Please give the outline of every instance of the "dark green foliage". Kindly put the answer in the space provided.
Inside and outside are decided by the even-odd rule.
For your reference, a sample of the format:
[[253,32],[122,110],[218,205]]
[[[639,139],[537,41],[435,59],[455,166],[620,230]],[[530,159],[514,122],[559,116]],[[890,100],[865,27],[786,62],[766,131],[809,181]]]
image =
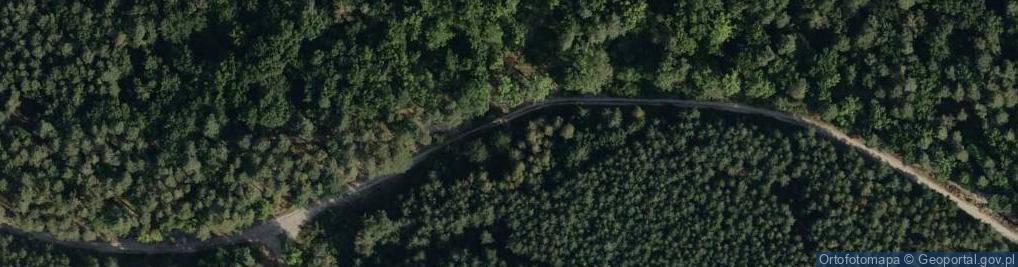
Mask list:
[[[17,1],[0,6],[0,177],[0,217],[24,230],[49,232],[60,238],[89,240],[135,237],[143,241],[171,240],[180,233],[202,238],[234,232],[287,208],[329,194],[335,194],[355,179],[402,171],[420,145],[427,144],[432,126],[453,125],[486,112],[490,103],[497,102],[509,107],[545,97],[553,87],[553,81],[520,58],[511,61],[526,33],[512,27],[517,3],[482,5],[473,1],[451,1],[394,3],[363,1],[213,1],[70,3],[43,1]],[[501,81],[496,93],[488,81]]]
[[261,266],[269,261],[260,258],[256,248],[249,246],[241,246],[243,247],[227,248],[218,248],[212,251],[202,253],[196,256],[198,259],[196,265],[204,267],[252,267]]
[[590,54],[581,54],[572,59],[574,63],[566,67],[566,72],[563,79],[563,87],[569,90],[587,94],[597,94],[610,80],[612,76],[612,69],[607,54],[603,51],[597,51]]
[[481,116],[494,106],[502,110],[557,94],[597,94],[732,101],[815,115],[936,174],[989,197],[991,207],[1006,214],[1018,213],[1015,179],[1018,175],[1015,107],[1018,103],[1016,52],[1018,4],[1001,1],[739,1],[733,0],[513,1],[414,0],[408,1],[316,0],[304,1],[112,1],[91,3],[25,0],[0,6],[0,216],[23,230],[48,232],[60,238],[91,240],[129,237],[144,241],[172,240],[182,234],[201,238],[232,233],[288,208],[328,194],[336,194],[356,179],[403,171],[414,153],[432,141],[431,130]]
[[860,1],[836,2],[808,1],[650,1],[646,23],[634,31],[645,31],[648,36],[623,36],[617,42],[649,41],[641,50],[660,51],[661,55],[640,60],[612,59],[613,68],[640,68],[643,73],[657,73],[642,81],[658,89],[659,94],[689,98],[734,101],[814,114],[868,140],[873,145],[899,153],[907,161],[930,170],[938,177],[951,180],[971,190],[1008,199],[995,202],[994,209],[1007,213],[1016,212],[1014,177],[1018,176],[1014,114],[1014,107],[1018,100],[1017,78],[1015,45],[1006,41],[1016,39],[1016,4],[1003,1]]
[[[316,266],[323,262],[337,262],[341,265],[609,265],[618,266],[679,265],[683,266],[730,265],[798,266],[811,264],[816,251],[971,251],[1006,250],[1012,247],[987,226],[967,216],[946,199],[889,168],[813,133],[769,120],[719,112],[634,107],[625,109],[603,108],[536,116],[456,147],[422,167],[410,171],[403,184],[326,214],[308,227],[309,231],[290,252],[293,265]],[[510,146],[493,145],[507,134],[511,136]],[[478,163],[478,151],[484,150],[488,158]]]
[[0,262],[0,266],[17,266],[22,267],[37,266],[42,267],[65,266],[102,266],[106,267],[127,266],[235,266],[239,267],[272,266],[271,261],[262,255],[260,247],[247,245],[223,247],[191,254],[119,254],[97,253],[89,251],[73,249],[53,245],[0,231]]

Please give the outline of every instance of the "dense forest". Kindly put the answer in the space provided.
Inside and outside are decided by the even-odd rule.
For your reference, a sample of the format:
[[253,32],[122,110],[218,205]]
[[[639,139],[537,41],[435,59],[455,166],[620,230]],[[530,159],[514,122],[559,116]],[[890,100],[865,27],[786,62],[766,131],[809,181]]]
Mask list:
[[516,122],[471,141],[464,142],[408,172],[402,183],[324,214],[313,222],[282,260],[294,266],[634,266],[799,266],[813,264],[815,251],[985,251],[1014,249],[1014,245],[958,209],[949,201],[890,168],[806,130],[755,117],[689,109],[599,108],[588,109],[571,107]]
[[965,187],[987,195],[992,208],[1005,213],[1018,213],[1018,174],[1015,108],[1018,98],[1015,42],[1002,41],[1018,39],[1018,2],[996,0],[800,1],[780,0],[470,1],[440,0],[392,1],[334,0],[282,1],[65,1],[21,0],[0,4],[0,220],[25,230],[47,232],[64,239],[105,240],[128,237],[147,242],[170,241],[181,235],[203,238],[232,232],[317,197],[341,192],[353,181],[405,170],[411,155],[433,141],[432,130],[445,129],[472,118],[556,95],[605,95],[734,101],[818,116]]
[[54,267],[63,266],[112,267],[123,266],[127,267],[158,266],[239,267],[272,266],[272,260],[265,257],[260,247],[250,245],[223,247],[192,254],[161,254],[151,255],[109,254],[71,249],[40,242],[4,232],[0,232],[0,262],[0,266],[37,267]]
[[1013,250],[1015,246],[953,206],[951,202],[888,167],[804,129],[757,117],[694,109],[656,108],[600,108],[564,107],[521,119],[454,145],[405,174],[405,178],[318,217],[295,242],[285,244],[281,257],[269,260],[259,246],[225,247],[188,255],[111,255],[72,250],[0,233],[0,265],[27,266],[339,266],[412,265],[416,266],[605,265],[758,265],[781,266],[809,265],[816,251],[976,251]]

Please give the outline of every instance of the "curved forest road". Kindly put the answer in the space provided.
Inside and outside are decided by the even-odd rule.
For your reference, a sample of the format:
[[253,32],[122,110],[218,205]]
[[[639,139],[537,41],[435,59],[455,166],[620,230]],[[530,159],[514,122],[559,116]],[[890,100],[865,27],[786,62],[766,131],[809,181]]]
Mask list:
[[[983,206],[985,199],[950,182],[939,181],[926,172],[908,165],[896,156],[867,146],[861,141],[850,137],[832,125],[809,117],[733,103],[664,99],[636,99],[601,97],[562,97],[525,105],[497,119],[472,128],[462,129],[443,142],[432,145],[416,154],[409,168],[414,167],[434,153],[453,143],[522,116],[548,107],[573,105],[594,106],[666,106],[709,109],[727,112],[762,116],[813,130],[838,142],[858,150],[912,177],[919,183],[947,197],[966,213],[989,225],[996,231],[1013,242],[1018,243],[1018,226]],[[261,243],[267,245],[271,253],[278,255],[282,232],[292,239],[297,236],[303,224],[326,209],[349,202],[371,190],[379,188],[379,184],[395,180],[401,175],[396,174],[374,178],[342,195],[318,200],[305,207],[296,209],[232,235],[215,237],[205,240],[187,239],[158,243],[142,243],[132,240],[105,242],[94,242],[59,240],[46,233],[21,231],[15,226],[0,223],[0,229],[39,240],[75,248],[106,252],[144,254],[187,253],[218,246],[245,243]]]

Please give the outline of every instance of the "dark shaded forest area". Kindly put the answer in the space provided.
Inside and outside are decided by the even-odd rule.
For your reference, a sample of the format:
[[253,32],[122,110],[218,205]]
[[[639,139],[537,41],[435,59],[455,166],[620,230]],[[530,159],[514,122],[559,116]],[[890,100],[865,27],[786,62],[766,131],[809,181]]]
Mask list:
[[228,234],[319,196],[341,193],[351,182],[405,170],[412,155],[438,137],[431,134],[473,118],[554,96],[580,94],[732,101],[817,116],[958,184],[988,196],[990,207],[1005,214],[1018,213],[1016,118],[1016,48],[1018,37],[1018,3],[998,0],[796,1],[783,0],[621,1],[370,1],[348,0],[272,1],[96,1],[78,2],[21,0],[0,4],[0,219],[24,230],[50,233],[61,239],[94,240],[133,238],[147,242],[170,241],[179,236],[207,237]]
[[785,127],[777,121],[727,113],[684,109],[600,108],[570,108],[523,119],[457,146],[407,174],[406,183],[322,215],[306,229],[303,237],[285,259],[292,265],[315,266],[677,266],[799,266],[813,264],[816,251],[984,251],[1014,249],[1008,241],[955,207],[953,203],[888,167],[802,128]]
[[259,246],[226,247],[196,254],[139,256],[98,254],[63,249],[10,236],[0,236],[0,262],[20,266],[260,266],[280,263],[286,266],[433,266],[690,265],[757,265],[772,266],[809,265],[816,251],[1011,251],[1016,247],[954,206],[951,202],[888,167],[804,129],[758,117],[692,109],[660,108],[595,108],[567,107],[529,116],[454,145],[405,174],[406,178],[322,215],[309,224],[297,241],[285,244],[283,256],[268,260]]
[[48,267],[67,266],[108,267],[127,266],[132,267],[155,266],[174,266],[221,267],[232,266],[239,267],[274,266],[273,260],[266,258],[260,247],[254,246],[237,246],[223,247],[192,254],[156,254],[152,255],[140,254],[109,254],[71,249],[53,245],[0,231],[0,265],[5,266],[32,267]]

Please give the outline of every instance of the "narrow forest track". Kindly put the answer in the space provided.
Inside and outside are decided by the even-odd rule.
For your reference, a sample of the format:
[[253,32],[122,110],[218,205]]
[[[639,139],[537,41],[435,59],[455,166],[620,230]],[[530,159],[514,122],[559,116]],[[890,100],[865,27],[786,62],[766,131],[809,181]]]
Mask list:
[[[454,143],[528,114],[550,107],[575,105],[584,106],[667,106],[706,109],[735,113],[761,116],[813,130],[817,133],[862,152],[866,155],[887,164],[891,167],[912,177],[919,183],[947,197],[961,209],[973,217],[989,225],[996,231],[1012,242],[1018,243],[1018,227],[990,209],[981,206],[985,201],[975,194],[952,183],[938,180],[926,172],[905,163],[897,156],[866,146],[863,141],[851,138],[836,127],[820,120],[800,115],[754,107],[735,103],[715,102],[669,99],[638,99],[599,97],[561,97],[525,105],[499,118],[472,128],[464,129],[440,143],[429,146],[415,155],[409,168],[413,168],[434,153],[443,149]],[[24,236],[69,247],[103,252],[144,254],[187,253],[219,246],[244,243],[261,243],[267,245],[271,253],[278,255],[281,233],[292,239],[298,237],[301,226],[324,210],[347,203],[373,189],[378,189],[380,184],[396,180],[402,175],[394,174],[374,178],[342,195],[318,200],[305,207],[295,209],[233,235],[215,237],[205,240],[184,239],[175,242],[145,243],[129,240],[114,242],[94,242],[59,240],[46,233],[22,231],[12,225],[0,223],[0,229]]]

